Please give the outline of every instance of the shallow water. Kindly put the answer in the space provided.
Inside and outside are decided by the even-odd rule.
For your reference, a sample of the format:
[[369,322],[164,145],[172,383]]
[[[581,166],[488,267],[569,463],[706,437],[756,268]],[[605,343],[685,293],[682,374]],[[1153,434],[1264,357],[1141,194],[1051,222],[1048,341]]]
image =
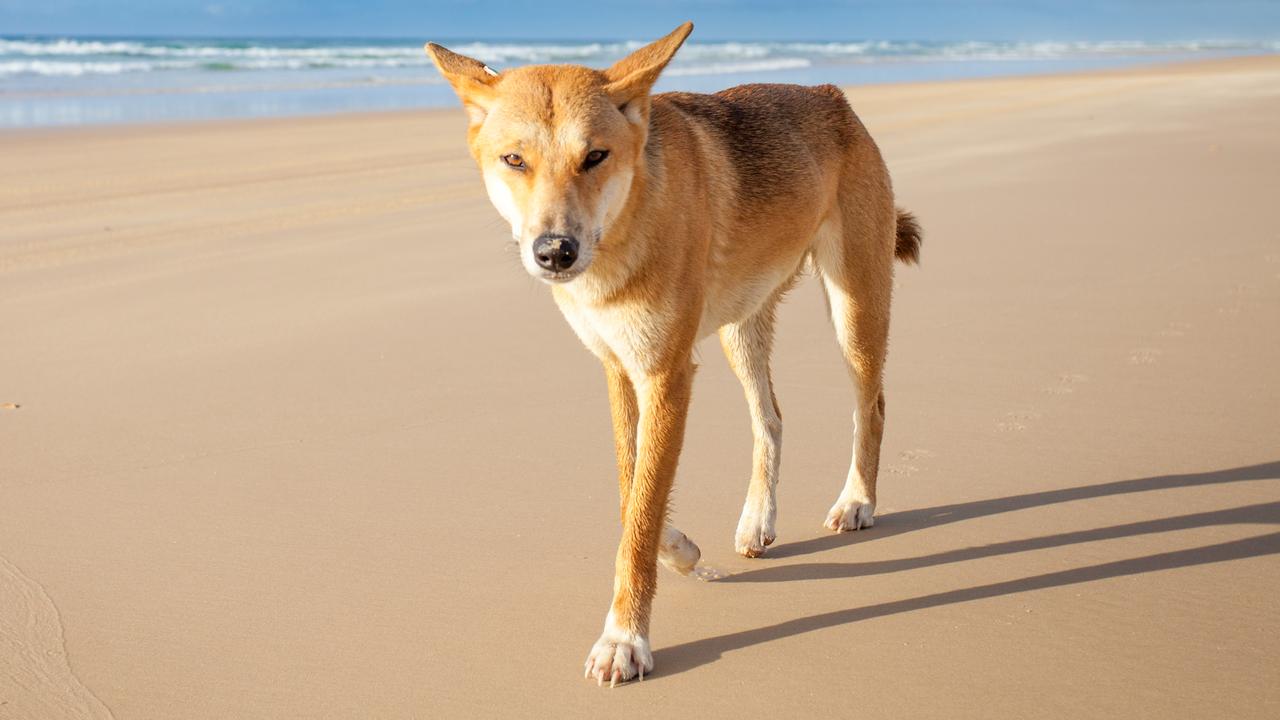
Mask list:
[[[456,101],[414,39],[188,39],[0,37],[0,128],[273,116],[450,106]],[[767,82],[860,84],[1058,72],[1184,59],[1275,52],[1280,44],[1207,41],[1171,43],[1113,42],[1036,43],[857,41],[788,43],[740,42],[688,43],[665,73],[658,90],[711,91],[746,82]],[[447,44],[499,68],[531,63],[572,62],[602,67],[640,46],[640,42],[505,42],[461,39]]]

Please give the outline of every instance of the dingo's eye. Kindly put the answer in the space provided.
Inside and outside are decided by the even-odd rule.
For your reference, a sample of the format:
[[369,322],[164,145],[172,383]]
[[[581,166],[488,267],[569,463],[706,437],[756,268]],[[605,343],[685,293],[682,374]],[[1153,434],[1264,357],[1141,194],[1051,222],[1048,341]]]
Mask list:
[[598,165],[608,157],[609,152],[605,150],[595,150],[588,153],[583,163],[583,169],[588,170]]
[[526,166],[523,158],[517,154],[508,154],[501,156],[501,160],[510,167],[523,170]]

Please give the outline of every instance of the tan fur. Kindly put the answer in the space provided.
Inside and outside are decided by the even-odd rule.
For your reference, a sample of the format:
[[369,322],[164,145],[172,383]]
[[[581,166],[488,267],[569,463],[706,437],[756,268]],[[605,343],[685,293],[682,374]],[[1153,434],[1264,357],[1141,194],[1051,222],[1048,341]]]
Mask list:
[[[877,148],[839,89],[832,86],[745,85],[711,95],[648,92],[693,27],[689,23],[601,72],[577,66],[531,66],[494,74],[480,63],[429,43],[426,49],[470,111],[469,145],[496,205],[508,220],[530,272],[552,284],[555,300],[575,332],[605,366],[618,458],[622,536],[616,560],[615,590],[604,633],[589,655],[585,670],[599,681],[625,680],[653,669],[647,637],[659,555],[668,566],[687,572],[697,560],[697,547],[666,523],[667,505],[681,447],[694,370],[691,353],[697,340],[716,331],[745,390],[755,439],[752,476],[734,544],[747,557],[759,556],[774,538],[775,496],[781,449],[781,420],[769,372],[775,306],[809,261],[823,282],[838,339],[856,388],[854,457],[844,487],[825,524],[836,531],[871,526],[884,413],[883,381],[894,259],[918,261],[920,230],[912,215],[895,209],[889,176]],[[543,270],[530,259],[530,245],[543,233],[577,238],[582,247],[577,265],[564,272]],[[592,150],[608,150],[608,159],[589,169],[584,159]],[[502,158],[516,155],[524,166],[514,170]]]

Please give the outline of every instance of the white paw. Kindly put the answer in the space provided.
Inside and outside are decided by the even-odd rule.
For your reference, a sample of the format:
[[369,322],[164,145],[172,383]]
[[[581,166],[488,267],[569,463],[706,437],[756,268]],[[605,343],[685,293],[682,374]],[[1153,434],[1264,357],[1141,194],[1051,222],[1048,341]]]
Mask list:
[[680,531],[667,525],[664,529],[659,548],[659,561],[667,568],[681,575],[688,575],[693,571],[701,556],[700,548]]
[[735,535],[735,548],[738,553],[746,557],[753,558],[762,556],[765,552],[765,548],[776,540],[776,531],[774,525],[776,511],[770,508],[761,511],[748,505],[744,510],[737,527]]
[[840,500],[831,509],[824,524],[825,527],[836,532],[869,528],[874,525],[874,519],[875,503],[855,500],[850,501]]
[[584,677],[596,679],[598,685],[603,685],[606,679],[613,688],[620,681],[625,682],[633,678],[644,679],[644,675],[653,671],[654,663],[647,638],[617,627],[610,612],[604,632],[592,648],[584,665]]

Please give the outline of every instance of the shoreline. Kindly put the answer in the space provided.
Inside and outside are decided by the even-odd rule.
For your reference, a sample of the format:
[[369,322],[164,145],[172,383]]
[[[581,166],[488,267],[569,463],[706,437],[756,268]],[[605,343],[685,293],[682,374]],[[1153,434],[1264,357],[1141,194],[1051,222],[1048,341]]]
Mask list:
[[[405,80],[392,83],[357,83],[317,86],[302,84],[283,90],[312,91],[320,90],[372,91],[380,89],[420,87],[447,93],[447,99],[413,107],[371,109],[328,110],[240,117],[228,116],[37,124],[27,125],[0,123],[0,135],[51,130],[90,130],[144,126],[153,128],[261,121],[293,121],[421,113],[456,109],[456,102],[450,90],[432,77],[414,81]],[[1123,58],[1115,64],[1091,68],[1066,67],[1056,70],[967,75],[937,78],[875,81],[862,83],[835,83],[843,89],[933,85],[945,83],[992,82],[1007,80],[1067,77],[1153,72],[1175,67],[1192,70],[1280,56],[1277,52],[1254,52],[1207,58],[1188,57],[1171,59]],[[29,93],[13,92],[0,97],[12,101],[32,100],[47,101],[110,100],[116,98],[194,97],[202,94],[166,89],[147,89],[130,92],[106,92],[90,94],[64,93]],[[918,62],[885,60],[876,65],[885,67],[919,67]],[[762,73],[750,82],[772,82],[770,73]],[[262,90],[236,90],[228,92],[251,97]],[[735,85],[726,84],[715,89],[699,88],[695,92],[712,92]],[[700,76],[700,83],[708,86],[711,76]],[[1068,62],[1049,59],[1043,62]]]
[[[413,117],[445,117],[462,113],[456,102],[452,105],[390,110],[360,110],[292,115],[234,118],[205,118],[201,119],[23,127],[0,127],[0,141],[26,136],[73,136],[80,133],[163,131],[190,129],[213,129],[260,125],[264,127],[298,123],[315,124],[328,124],[369,120],[395,120]],[[1146,65],[1092,69],[1088,71],[914,81],[840,86],[844,92],[863,90],[921,90],[972,84],[982,86],[1025,81],[1043,81],[1161,75],[1176,73],[1212,72],[1265,66],[1270,61],[1280,61],[1280,53],[1155,63]]]

